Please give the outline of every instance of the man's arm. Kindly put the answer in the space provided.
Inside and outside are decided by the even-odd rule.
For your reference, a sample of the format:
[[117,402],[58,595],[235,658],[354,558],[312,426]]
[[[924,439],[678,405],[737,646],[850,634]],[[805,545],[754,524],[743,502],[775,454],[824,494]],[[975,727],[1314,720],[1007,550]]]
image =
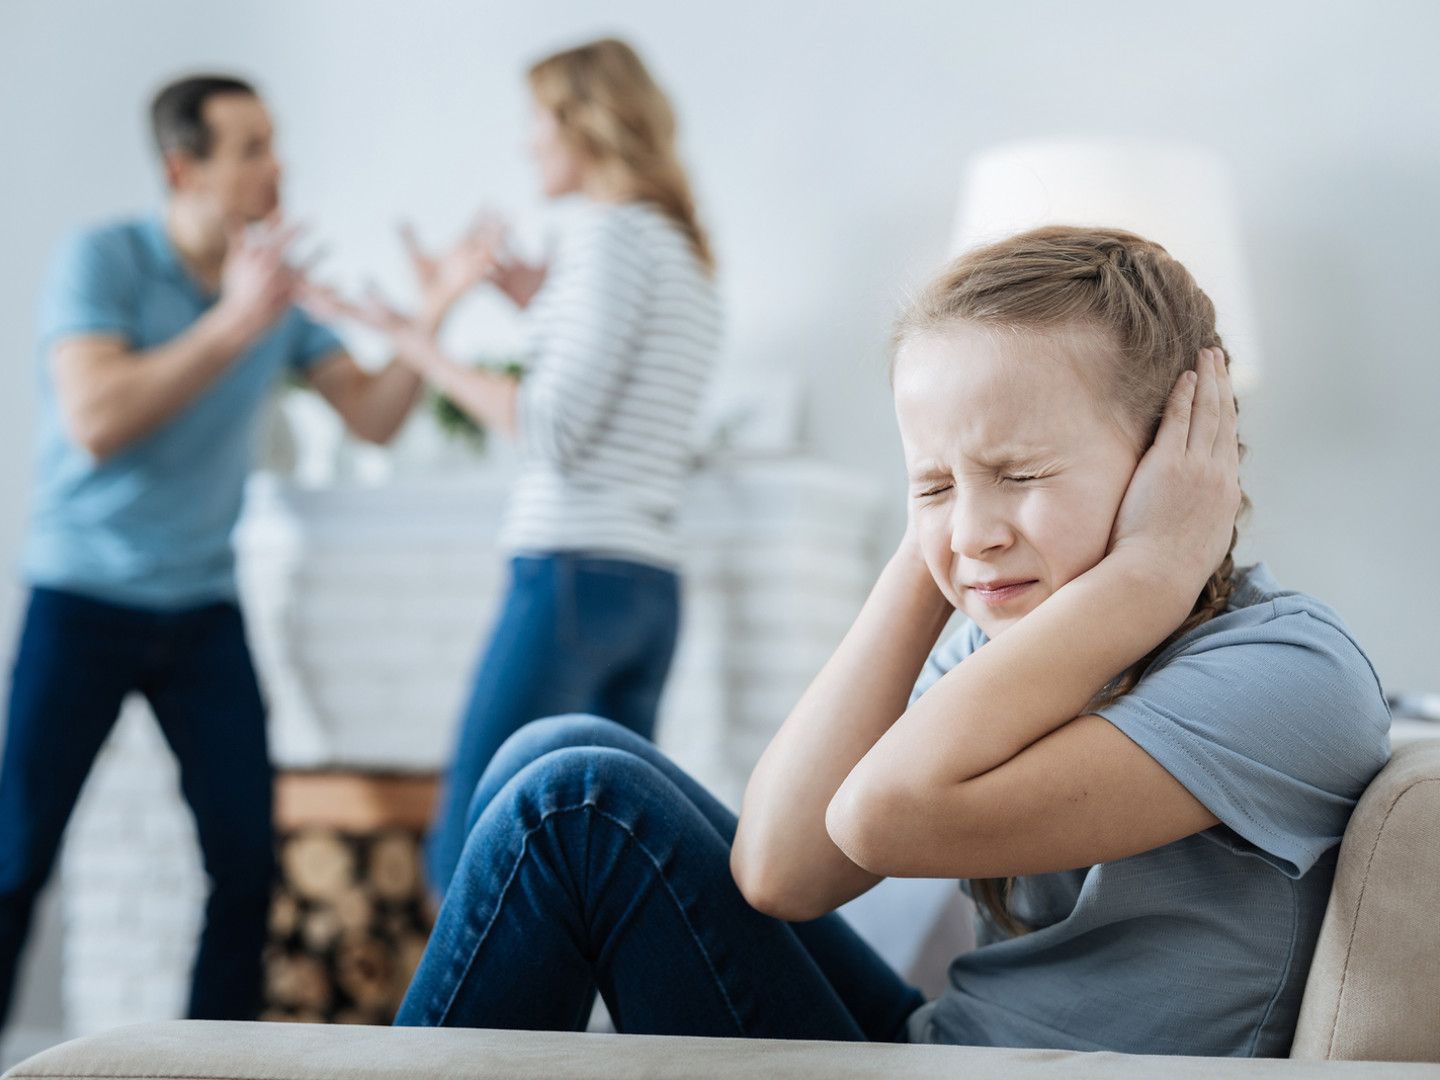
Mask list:
[[107,459],[158,428],[192,402],[224,372],[247,345],[250,338],[216,308],[175,339],[141,353],[130,349],[123,338],[112,335],[84,335],[60,339],[52,350],[51,360],[56,388],[67,429],[75,442],[96,459]]
[[513,404],[505,404],[485,392],[491,385],[481,377],[481,409],[473,399],[477,392],[470,370],[447,360],[435,340],[454,305],[468,286],[468,279],[445,262],[449,277],[436,284],[437,263],[421,253],[409,229],[404,234],[427,288],[422,312],[413,320],[399,319],[375,293],[359,304],[347,300],[332,288],[303,279],[297,286],[297,299],[311,317],[322,320],[352,319],[381,330],[389,329],[398,355],[379,372],[369,373],[341,349],[321,359],[306,371],[311,386],[326,399],[356,436],[379,445],[389,442],[400,429],[420,395],[427,378],[484,423],[508,434],[513,430]]
[[398,359],[377,372],[367,372],[346,353],[337,352],[315,364],[307,373],[310,384],[340,415],[351,432],[360,438],[378,444],[388,443],[400,429],[419,396],[423,383],[420,375]]
[[73,440],[98,460],[110,457],[159,428],[202,394],[256,338],[276,322],[289,306],[295,275],[285,263],[285,250],[294,230],[280,230],[262,242],[251,243],[239,230],[232,232],[219,302],[176,338],[144,351],[133,350],[121,334],[87,333],[59,337],[50,358],[62,415]]

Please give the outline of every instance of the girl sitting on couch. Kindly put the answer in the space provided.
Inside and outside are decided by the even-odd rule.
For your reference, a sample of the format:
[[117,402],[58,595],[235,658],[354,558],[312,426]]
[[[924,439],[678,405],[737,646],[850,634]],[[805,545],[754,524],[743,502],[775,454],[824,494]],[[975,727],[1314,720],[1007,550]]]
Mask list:
[[[1341,838],[1356,798],[1388,758],[1388,712],[1373,668],[1337,614],[1316,599],[1281,588],[1263,565],[1238,569],[1232,559],[1241,494],[1235,402],[1212,305],[1184,268],[1157,245],[1119,230],[1047,227],[969,253],[948,266],[898,321],[891,377],[909,479],[908,527],[852,628],[761,757],[737,819],[645,740],[601,718],[563,717],[530,724],[505,744],[475,789],[465,850],[398,1024],[583,1029],[598,990],[621,1032],[952,1043],[1155,1053],[1261,1056],[1287,1053]],[[980,909],[979,947],[953,961],[950,989],[927,1004],[833,913],[887,875],[964,878]],[[956,610],[968,621],[935,647]]]

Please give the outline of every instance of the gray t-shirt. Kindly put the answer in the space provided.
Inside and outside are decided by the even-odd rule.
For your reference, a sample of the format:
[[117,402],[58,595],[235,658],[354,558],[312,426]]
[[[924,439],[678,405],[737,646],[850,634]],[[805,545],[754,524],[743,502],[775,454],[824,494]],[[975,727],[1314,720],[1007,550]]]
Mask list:
[[[948,991],[913,1014],[907,1032],[917,1042],[1195,1055],[1285,1056],[1290,1048],[1304,985],[1333,877],[1338,846],[1355,802],[1389,755],[1389,714],[1378,678],[1364,653],[1334,611],[1307,595],[1281,589],[1263,564],[1240,572],[1228,611],[1172,643],[1131,692],[1098,712],[1152,756],[1221,820],[1217,827],[1145,853],[1084,869],[1019,878],[1011,908],[1034,931],[1012,938],[982,917],[977,922],[978,947],[953,961]],[[916,698],[988,640],[970,623],[934,650],[915,689]]]

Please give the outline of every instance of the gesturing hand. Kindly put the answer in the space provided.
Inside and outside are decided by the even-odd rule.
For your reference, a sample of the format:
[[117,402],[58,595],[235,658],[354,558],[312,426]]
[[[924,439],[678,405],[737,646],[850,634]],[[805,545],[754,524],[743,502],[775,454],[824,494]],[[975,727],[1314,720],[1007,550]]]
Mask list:
[[1152,446],[1140,460],[1119,509],[1112,533],[1111,551],[1137,555],[1196,596],[1229,551],[1241,499],[1235,399],[1222,352],[1217,347],[1200,351],[1195,371],[1183,374],[1173,389]]
[[481,213],[449,249],[437,254],[430,254],[421,245],[413,227],[408,223],[401,225],[401,237],[422,292],[423,309],[434,318],[439,319],[470,289],[492,274],[504,249],[505,226],[494,214]]
[[230,324],[241,339],[248,342],[270,328],[292,304],[301,273],[286,260],[303,229],[297,225],[284,223],[277,215],[250,232],[241,223],[232,224],[227,230],[227,250],[221,273],[220,290],[217,312]]
[[321,321],[351,320],[373,329],[386,337],[400,359],[421,373],[438,350],[433,332],[420,320],[393,307],[375,285],[369,285],[358,302],[348,299],[332,288],[309,281],[301,281],[297,287],[297,300],[312,316]]
[[490,279],[519,309],[527,307],[544,282],[547,275],[548,266],[544,264],[532,264],[513,257],[506,251],[501,251],[500,260],[490,275]]

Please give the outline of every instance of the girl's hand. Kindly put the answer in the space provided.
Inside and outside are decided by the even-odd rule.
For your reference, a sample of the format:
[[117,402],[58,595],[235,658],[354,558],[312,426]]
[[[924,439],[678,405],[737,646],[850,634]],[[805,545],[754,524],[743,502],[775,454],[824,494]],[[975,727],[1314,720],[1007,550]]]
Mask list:
[[1235,399],[1221,349],[1201,349],[1195,371],[1183,374],[1174,387],[1152,446],[1141,459],[1117,512],[1109,553],[1137,557],[1161,578],[1186,589],[1191,602],[1224,559],[1231,546],[1235,522],[1241,503]]
[[918,598],[921,605],[926,611],[944,610],[946,619],[956,608],[937,581],[929,566],[913,520],[908,520],[906,529],[895,551],[890,558],[885,572],[896,574],[909,583],[908,593]]

